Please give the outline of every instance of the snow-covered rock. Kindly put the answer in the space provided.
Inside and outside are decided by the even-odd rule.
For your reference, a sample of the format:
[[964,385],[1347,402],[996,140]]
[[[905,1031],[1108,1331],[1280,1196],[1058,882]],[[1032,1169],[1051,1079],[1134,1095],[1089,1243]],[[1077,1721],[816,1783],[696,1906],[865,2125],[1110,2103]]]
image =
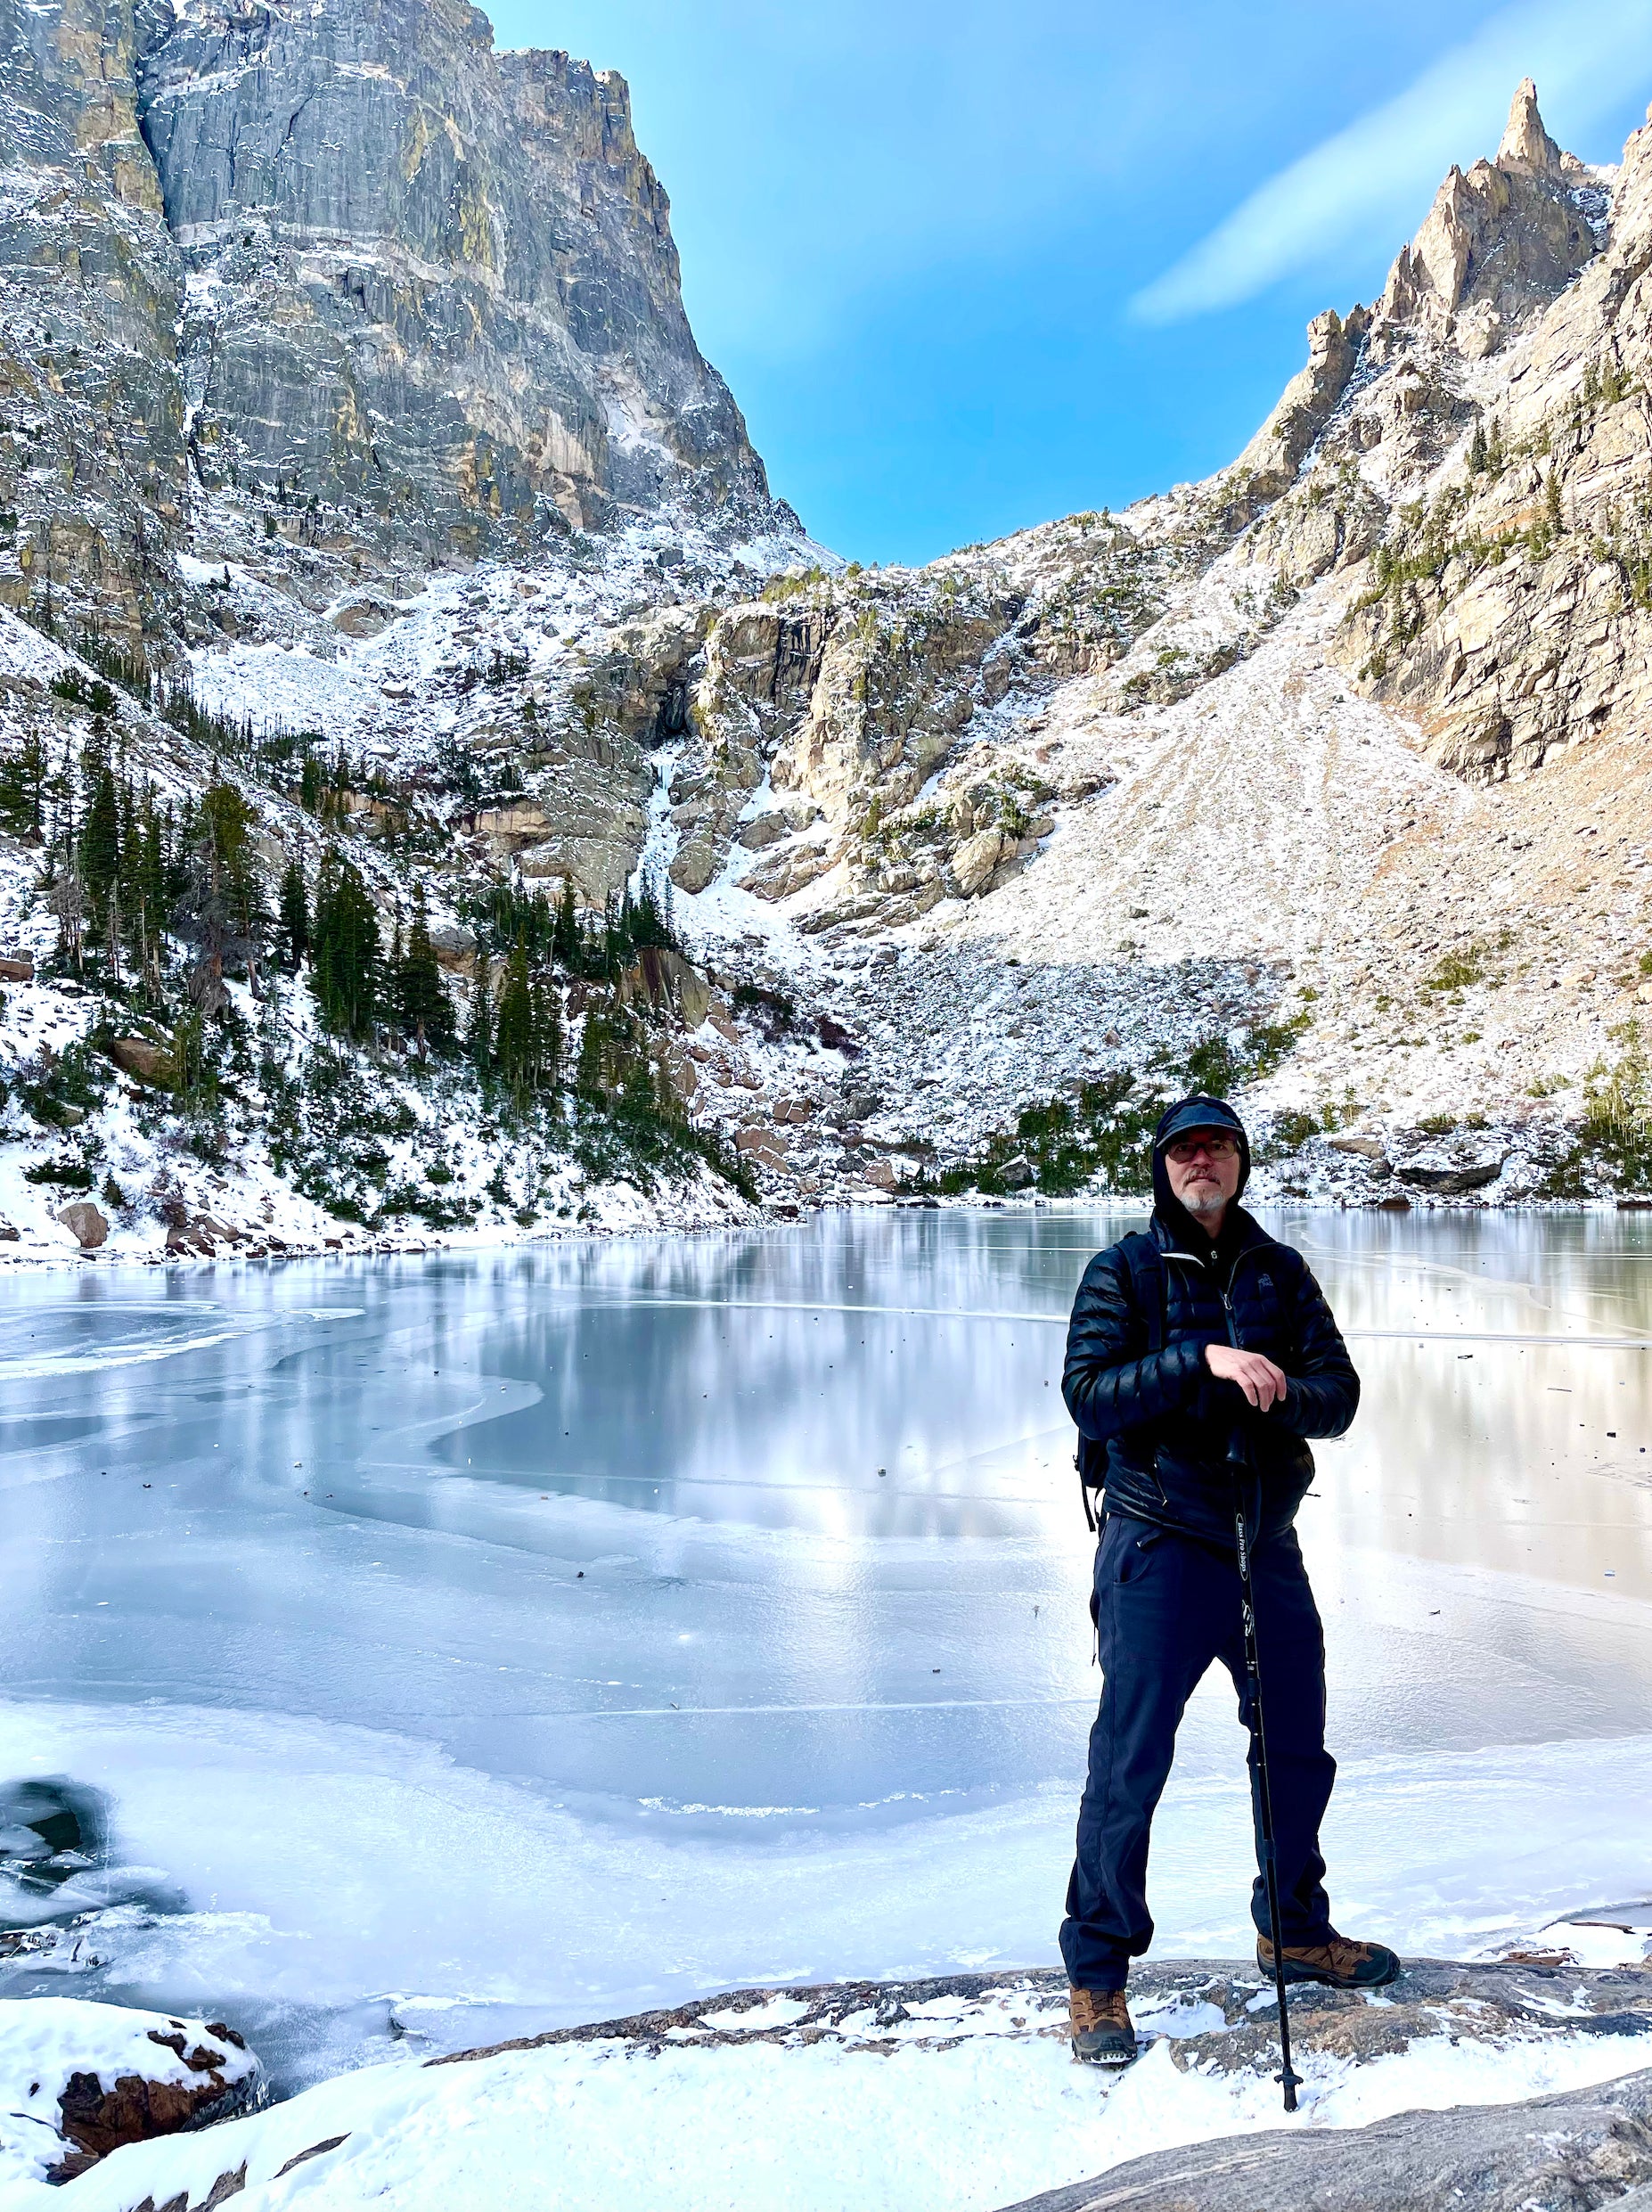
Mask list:
[[[558,2212],[610,2212],[617,2203],[668,2204],[677,2212],[732,2212],[782,2202],[789,2212],[991,2212],[1156,2151],[1238,2135],[1272,2142],[1281,2118],[1259,1976],[1239,1966],[1148,1969],[1136,2005],[1147,2053],[1122,2077],[1100,2077],[1069,2057],[1062,1979],[1055,1974],[961,1977],[944,1982],[734,1993],[695,2008],[574,2030],[421,2066],[398,2061],[338,2077],[265,2112],[197,2135],[124,2150],[53,2200],[62,2212],[134,2212],[145,2200],[198,2208],[232,2194],[243,2212],[270,2212],[302,2200],[333,2211],[458,2212],[554,2201]],[[1427,1967],[1397,2026],[1387,2003],[1302,1991],[1302,2109],[1296,2133],[1326,2147],[1335,2134],[1424,2107],[1483,2106],[1580,2091],[1579,2107],[1615,2106],[1628,2129],[1646,2118],[1645,2013],[1611,2012],[1607,1976],[1553,1977],[1535,1969],[1525,1979],[1550,2014],[1522,2004],[1518,1970]],[[1448,2200],[1390,2193],[1346,2200],[1390,2212]],[[1566,2121],[1552,2119],[1530,2153],[1540,2175]],[[1234,2064],[1213,2062],[1225,2038],[1242,2047]],[[15,2212],[49,2212],[44,2190]],[[1631,2144],[1621,2179],[1640,2177]],[[1579,2169],[1599,2170],[1587,2144]],[[1632,2077],[1603,2097],[1595,2085]]]
[[262,2109],[268,2093],[263,2067],[232,2027],[77,1999],[42,1996],[0,2001],[0,2183],[63,2180],[85,2171],[119,2147]]

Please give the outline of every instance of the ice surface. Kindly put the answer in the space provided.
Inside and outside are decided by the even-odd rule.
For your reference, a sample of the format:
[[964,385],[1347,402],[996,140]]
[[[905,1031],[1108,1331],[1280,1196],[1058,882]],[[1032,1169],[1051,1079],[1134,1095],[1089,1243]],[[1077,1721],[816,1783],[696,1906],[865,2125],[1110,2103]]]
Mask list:
[[[535,1248],[426,1259],[2,1282],[6,1534],[0,1559],[0,1778],[61,1775],[108,1794],[112,1821],[76,1939],[0,1966],[5,1991],[68,1991],[236,2021],[289,2085],[393,2048],[453,2048],[749,1984],[1050,1962],[1096,1684],[1085,1610],[1090,1561],[1057,1385],[1066,1312],[1083,1262],[1116,1219],[1057,1209],[835,1216],[783,1231]],[[1280,1224],[1304,1246],[1353,1336],[1367,1400],[1352,1439],[1328,1449],[1301,1524],[1329,1634],[1333,1743],[1343,1769],[1326,1836],[1339,1920],[1413,1949],[1454,1952],[1652,1888],[1638,1806],[1652,1793],[1648,1331],[1652,1249],[1641,1217],[1313,1216]],[[1159,1947],[1188,1954],[1243,1948],[1249,1870],[1240,1738],[1225,1677],[1196,1696],[1154,1845]],[[55,1921],[65,1905],[12,1881],[6,1917]]]

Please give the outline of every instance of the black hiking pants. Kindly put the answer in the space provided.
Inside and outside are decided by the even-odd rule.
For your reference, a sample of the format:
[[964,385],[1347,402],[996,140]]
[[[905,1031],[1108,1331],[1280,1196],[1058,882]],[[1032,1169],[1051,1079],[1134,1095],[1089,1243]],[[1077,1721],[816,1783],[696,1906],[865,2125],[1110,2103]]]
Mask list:
[[[1250,1726],[1237,1556],[1175,1532],[1110,1513],[1104,1521],[1096,1557],[1094,1608],[1104,1687],[1094,1726],[1060,1945],[1070,1984],[1099,1991],[1124,1987],[1131,1958],[1147,1951],[1154,1932],[1145,1888],[1151,1821],[1171,1768],[1176,1732],[1189,1697],[1214,1660],[1221,1659],[1239,1689],[1240,1724]],[[1324,1944],[1331,1927],[1317,1836],[1335,1778],[1335,1762],[1324,1749],[1325,1690],[1322,1629],[1296,1536],[1290,1530],[1260,1544],[1251,1557],[1284,1942],[1288,1946]],[[1259,1873],[1253,1887],[1252,1918],[1262,1935],[1270,1929],[1265,1887]]]

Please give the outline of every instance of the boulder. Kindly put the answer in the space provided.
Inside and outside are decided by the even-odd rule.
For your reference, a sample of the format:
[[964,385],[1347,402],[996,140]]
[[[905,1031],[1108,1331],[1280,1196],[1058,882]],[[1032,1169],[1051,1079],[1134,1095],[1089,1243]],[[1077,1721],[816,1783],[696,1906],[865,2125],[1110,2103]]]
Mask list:
[[238,2032],[223,2021],[210,2023],[77,1999],[45,1996],[0,2001],[0,2129],[19,2166],[32,2159],[38,2181],[68,2182],[117,2148],[258,2110],[269,2101],[265,2069]]
[[1416,1187],[1445,1195],[1461,1194],[1488,1186],[1499,1179],[1508,1155],[1505,1151],[1490,1159],[1466,1164],[1427,1165],[1414,1162],[1403,1164],[1395,1168],[1400,1179]]
[[983,890],[1012,843],[1000,829],[989,828],[975,832],[959,847],[952,857],[952,873],[961,896],[972,897]]
[[0,957],[0,980],[13,981],[32,981],[35,974],[34,963],[31,955]]
[[774,852],[741,880],[741,887],[769,901],[784,900],[814,882],[832,865],[830,847],[814,840],[781,852]]
[[671,880],[677,888],[693,895],[702,892],[716,876],[722,864],[722,854],[719,841],[709,828],[697,830],[683,839],[669,871]]
[[107,1239],[110,1224],[92,1200],[81,1200],[70,1202],[58,1211],[55,1218],[74,1234],[82,1249],[88,1250],[101,1247]]
[[138,1082],[155,1088],[172,1088],[176,1081],[176,1072],[170,1051],[151,1040],[134,1036],[117,1037],[108,1045],[108,1056],[118,1068]]
[[474,932],[462,923],[436,923],[429,926],[430,943],[438,963],[445,970],[469,977],[474,974],[477,963],[478,940]]
[[759,850],[777,841],[789,833],[789,826],[785,816],[779,812],[769,812],[740,823],[735,832],[738,841],[748,849]]
[[698,1029],[705,1021],[711,1008],[710,985],[685,958],[669,948],[650,946],[642,950],[634,965],[623,979],[622,990],[628,998],[643,997],[655,1007],[669,1004],[676,1008],[687,1029]]
[[1386,1140],[1379,1135],[1352,1133],[1333,1136],[1329,1141],[1331,1148],[1345,1154],[1378,1161],[1386,1155]]
[[765,1124],[755,1124],[738,1129],[734,1140],[737,1151],[771,1170],[782,1167],[789,1139]]
[[1652,2073],[1642,2070],[1606,2085],[1506,2105],[1406,2112],[1359,2128],[1286,2126],[1251,2135],[1222,2138],[1131,2159],[1097,2178],[1022,2200],[1011,2212],[1449,2212],[1471,2204],[1477,2212],[1569,2212],[1570,2208],[1609,2203],[1634,2212],[1652,2212]]
[[377,636],[396,619],[396,610],[369,596],[349,600],[337,607],[328,618],[332,627],[343,635],[356,640]]
[[1035,1171],[1032,1163],[1024,1156],[1018,1156],[1005,1164],[1001,1172],[1001,1179],[1007,1190],[1015,1191],[1030,1187],[1035,1182]]

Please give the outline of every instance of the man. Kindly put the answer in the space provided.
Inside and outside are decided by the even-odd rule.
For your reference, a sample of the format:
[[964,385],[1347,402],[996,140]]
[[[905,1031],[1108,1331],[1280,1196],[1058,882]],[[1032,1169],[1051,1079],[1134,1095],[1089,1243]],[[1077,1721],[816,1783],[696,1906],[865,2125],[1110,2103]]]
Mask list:
[[[1250,1172],[1248,1141],[1238,1114],[1225,1102],[1197,1094],[1175,1104],[1158,1122],[1151,1154],[1155,1209],[1148,1235],[1122,1240],[1090,1262],[1076,1296],[1067,1342],[1062,1391],[1081,1435],[1081,1471],[1105,1488],[1092,1607],[1104,1678],[1061,1936],[1075,2056],[1094,2064],[1127,2065],[1137,2051],[1125,1993],[1130,1959],[1147,1951],[1154,1930],[1145,1891],[1150,1823],[1172,1764],[1175,1733],[1189,1696],[1215,1659],[1223,1662],[1240,1693],[1240,1721],[1249,1725],[1235,1530],[1236,1502],[1243,1496],[1249,1540],[1280,1892],[1285,1979],[1355,1989],[1378,1988],[1401,1970],[1392,1951],[1340,1937],[1332,1928],[1317,1836],[1336,1771],[1326,1748],[1323,1633],[1292,1524],[1314,1469],[1305,1438],[1343,1435],[1358,1407],[1359,1381],[1328,1305],[1301,1255],[1273,1239],[1236,1203]],[[1265,1883],[1258,1874],[1251,1897],[1260,1966],[1273,1973]]]

